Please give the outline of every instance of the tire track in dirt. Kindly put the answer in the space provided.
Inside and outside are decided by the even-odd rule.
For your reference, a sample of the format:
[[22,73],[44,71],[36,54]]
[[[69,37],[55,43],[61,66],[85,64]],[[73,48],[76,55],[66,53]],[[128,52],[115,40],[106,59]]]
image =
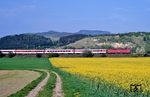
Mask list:
[[47,74],[46,78],[39,83],[32,91],[31,90],[27,96],[24,97],[36,97],[38,95],[39,91],[43,90],[43,88],[47,83],[50,76],[49,72],[47,71],[43,71],[47,73]]
[[53,72],[57,77],[55,87],[53,90],[53,96],[51,97],[64,97],[64,93],[62,87],[62,81],[60,76],[55,72]]

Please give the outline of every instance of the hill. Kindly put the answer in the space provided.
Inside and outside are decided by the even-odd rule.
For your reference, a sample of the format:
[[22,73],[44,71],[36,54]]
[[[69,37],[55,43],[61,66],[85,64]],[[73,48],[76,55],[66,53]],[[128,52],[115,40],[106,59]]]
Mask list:
[[76,33],[78,34],[91,35],[107,35],[112,33],[107,31],[94,30],[81,30],[78,32]]
[[33,34],[29,33],[31,34],[24,34],[16,35],[8,36],[0,38],[0,49],[35,49],[50,48],[56,48],[60,46],[63,46],[68,44],[73,43],[77,41],[86,37],[88,36],[86,35],[78,34],[74,34],[66,36],[62,36],[58,38],[60,39],[56,40],[52,40],[49,38],[47,38],[41,35]]
[[89,37],[87,35],[79,34],[72,34],[74,35],[65,36],[60,38],[58,42],[59,46],[67,45],[68,44],[73,43],[86,37]]
[[79,40],[64,47],[61,48],[70,48],[68,47],[73,48],[107,48],[105,49],[112,48],[132,48],[133,52],[138,53],[144,53],[150,51],[150,33],[139,32],[135,33],[137,32],[131,32],[133,33],[119,34],[115,34],[105,35],[101,35],[89,37],[87,37],[83,39]]
[[75,33],[65,32],[51,31],[46,32],[34,33],[37,35],[44,36],[44,37],[52,39],[53,41],[57,41],[62,37],[70,36],[71,34],[71,36],[76,35],[74,36],[78,35],[82,35],[80,34],[85,35],[106,35],[111,34],[111,33],[107,31],[93,30],[81,30]]
[[73,33],[65,32],[59,32],[53,31],[50,31],[46,32],[34,33],[37,35],[44,36],[44,37],[52,39],[54,41],[58,40],[62,37],[66,36],[73,35]]
[[[72,33],[68,34],[68,33],[63,35],[58,32],[44,32],[46,33],[30,34],[24,34],[8,36],[1,38],[0,39],[0,49],[33,49],[52,48],[66,48],[64,49],[71,48],[97,48],[95,49],[101,48],[105,49],[114,48],[131,48],[133,52],[133,53],[137,53],[142,54],[150,51],[150,33],[140,32],[133,32],[121,34],[111,34],[93,35],[85,35],[85,33],[83,34],[74,34]],[[59,39],[55,40],[51,40],[49,36],[47,35],[59,37]]]
[[49,47],[53,46],[53,43],[51,39],[43,37],[44,36],[41,36],[33,34],[21,34],[19,35],[8,36],[1,38],[0,39],[0,49],[25,49],[38,48],[36,49],[41,48]]

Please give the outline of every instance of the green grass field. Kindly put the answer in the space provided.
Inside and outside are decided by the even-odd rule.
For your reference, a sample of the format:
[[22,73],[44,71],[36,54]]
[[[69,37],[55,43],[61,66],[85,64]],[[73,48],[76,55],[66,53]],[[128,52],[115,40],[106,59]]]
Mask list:
[[48,59],[44,58],[38,58],[40,59],[36,58],[0,58],[0,70],[8,70],[15,69],[13,70],[18,70],[22,69],[20,70],[35,69],[50,69],[50,64]]

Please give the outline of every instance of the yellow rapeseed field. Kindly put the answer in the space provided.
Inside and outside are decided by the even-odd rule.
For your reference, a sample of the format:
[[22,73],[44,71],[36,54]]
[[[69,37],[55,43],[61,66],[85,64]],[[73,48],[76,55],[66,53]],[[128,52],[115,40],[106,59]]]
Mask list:
[[91,79],[93,78],[97,78],[101,80],[105,80],[106,82],[114,84],[119,87],[130,90],[128,89],[130,88],[130,84],[142,84],[142,89],[143,87],[144,91],[150,90],[150,58],[53,58],[49,60],[52,62],[51,63],[56,67],[60,68],[65,71],[74,74],[81,74],[81,75],[90,77]]

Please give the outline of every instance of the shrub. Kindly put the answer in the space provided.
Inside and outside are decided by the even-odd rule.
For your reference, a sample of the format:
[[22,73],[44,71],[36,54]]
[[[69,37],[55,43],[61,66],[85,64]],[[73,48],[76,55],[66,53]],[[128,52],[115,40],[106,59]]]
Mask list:
[[148,55],[149,54],[144,54],[144,57],[147,57]]
[[144,57],[150,57],[150,54],[144,54]]
[[82,56],[85,57],[93,57],[95,55],[90,51],[86,51],[84,52],[83,52]]
[[58,57],[61,56],[57,53],[51,53],[47,56],[50,58],[54,57]]
[[42,54],[38,53],[36,55],[37,58],[41,58],[42,56]]
[[6,55],[4,54],[3,54],[0,50],[0,58],[2,58]]
[[9,52],[8,55],[9,58],[12,58],[17,55],[12,52]]
[[101,57],[107,57],[107,55],[106,54],[102,54]]

